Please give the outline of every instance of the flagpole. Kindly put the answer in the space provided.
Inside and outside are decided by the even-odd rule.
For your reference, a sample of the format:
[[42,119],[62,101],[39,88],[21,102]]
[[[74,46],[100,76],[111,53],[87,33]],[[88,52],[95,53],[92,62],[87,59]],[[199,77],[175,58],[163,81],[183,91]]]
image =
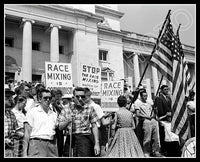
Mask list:
[[157,97],[160,87],[161,84],[163,79],[163,74],[159,83],[159,85],[157,89],[155,97],[156,95]]
[[[146,66],[142,75],[136,89],[138,89],[140,84],[141,84],[141,83],[143,79],[147,69],[150,61],[153,55],[153,54],[155,51],[159,42],[162,32],[167,21],[169,16],[170,16],[170,14],[171,10],[169,10],[164,22],[160,31],[159,32],[159,33],[156,43],[153,48],[152,53],[151,51],[151,55]],[[130,106],[129,107],[129,111],[131,107],[133,102],[135,101],[131,102]]]
[[171,10],[169,10],[165,20],[160,31],[155,45],[154,46],[153,51],[152,49],[151,55],[146,66],[142,75],[140,79],[140,82],[139,82],[137,87],[139,87],[139,86],[141,83],[143,79],[144,75],[145,74],[148,67],[150,61],[153,55],[153,54],[155,51],[159,42],[160,38],[162,32],[164,27],[167,20],[170,15]]

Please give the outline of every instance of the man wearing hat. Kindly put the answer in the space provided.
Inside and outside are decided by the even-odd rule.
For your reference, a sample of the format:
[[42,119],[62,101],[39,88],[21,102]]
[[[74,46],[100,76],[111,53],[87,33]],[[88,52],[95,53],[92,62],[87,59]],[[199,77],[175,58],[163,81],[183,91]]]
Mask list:
[[16,118],[14,114],[11,110],[13,106],[13,98],[12,96],[16,94],[14,92],[10,90],[9,86],[6,84],[4,88],[5,88],[5,106],[4,123],[4,129],[5,147],[5,157],[14,157],[18,155],[16,154],[15,153],[15,149],[14,151],[15,146],[14,139],[15,138],[21,137],[19,133],[17,132],[18,124]]

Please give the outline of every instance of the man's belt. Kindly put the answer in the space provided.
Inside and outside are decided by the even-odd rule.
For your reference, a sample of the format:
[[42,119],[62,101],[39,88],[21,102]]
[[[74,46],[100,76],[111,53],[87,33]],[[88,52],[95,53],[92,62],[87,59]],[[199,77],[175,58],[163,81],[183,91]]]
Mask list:
[[37,138],[32,138],[29,140],[36,140],[48,142],[53,142],[54,140],[47,139]]

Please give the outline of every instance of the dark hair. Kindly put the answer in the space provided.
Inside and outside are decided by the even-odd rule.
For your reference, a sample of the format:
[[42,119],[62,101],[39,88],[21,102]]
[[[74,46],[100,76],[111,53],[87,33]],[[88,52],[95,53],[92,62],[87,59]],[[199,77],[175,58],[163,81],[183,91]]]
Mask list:
[[192,90],[190,90],[189,93],[189,98],[188,96],[189,100],[193,100],[194,96],[195,96],[195,92]]
[[26,96],[19,94],[21,95],[17,95],[14,99],[14,105],[18,104],[17,103],[17,102],[21,102],[22,100],[26,100],[27,99]]
[[76,87],[73,91],[73,95],[75,96],[75,91],[84,91],[85,93],[85,88],[80,87]]
[[120,108],[121,107],[125,107],[127,103],[127,100],[125,96],[121,95],[120,95],[117,100],[117,102]]
[[140,89],[139,93],[142,98],[143,93],[147,93],[146,89]]
[[50,91],[44,88],[41,88],[38,92],[38,98],[41,99],[42,97],[42,93],[52,93]]
[[59,89],[56,90],[56,95],[61,95],[62,97],[63,94],[61,90]]
[[51,95],[54,97],[58,95],[61,95],[62,97],[63,94],[61,90],[59,89],[52,89],[51,91]]
[[92,93],[89,88],[85,87],[84,90],[85,95],[87,93],[89,95],[93,94]]
[[167,87],[168,89],[168,86],[167,85],[163,85],[159,88],[162,90]]

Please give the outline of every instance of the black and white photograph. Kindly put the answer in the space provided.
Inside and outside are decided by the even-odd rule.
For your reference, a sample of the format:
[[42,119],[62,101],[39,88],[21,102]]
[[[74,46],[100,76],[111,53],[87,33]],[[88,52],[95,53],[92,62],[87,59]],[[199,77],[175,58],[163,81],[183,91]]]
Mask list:
[[96,159],[113,158],[196,158],[196,28],[196,4],[55,4],[4,4],[4,158],[39,158],[92,158]]

